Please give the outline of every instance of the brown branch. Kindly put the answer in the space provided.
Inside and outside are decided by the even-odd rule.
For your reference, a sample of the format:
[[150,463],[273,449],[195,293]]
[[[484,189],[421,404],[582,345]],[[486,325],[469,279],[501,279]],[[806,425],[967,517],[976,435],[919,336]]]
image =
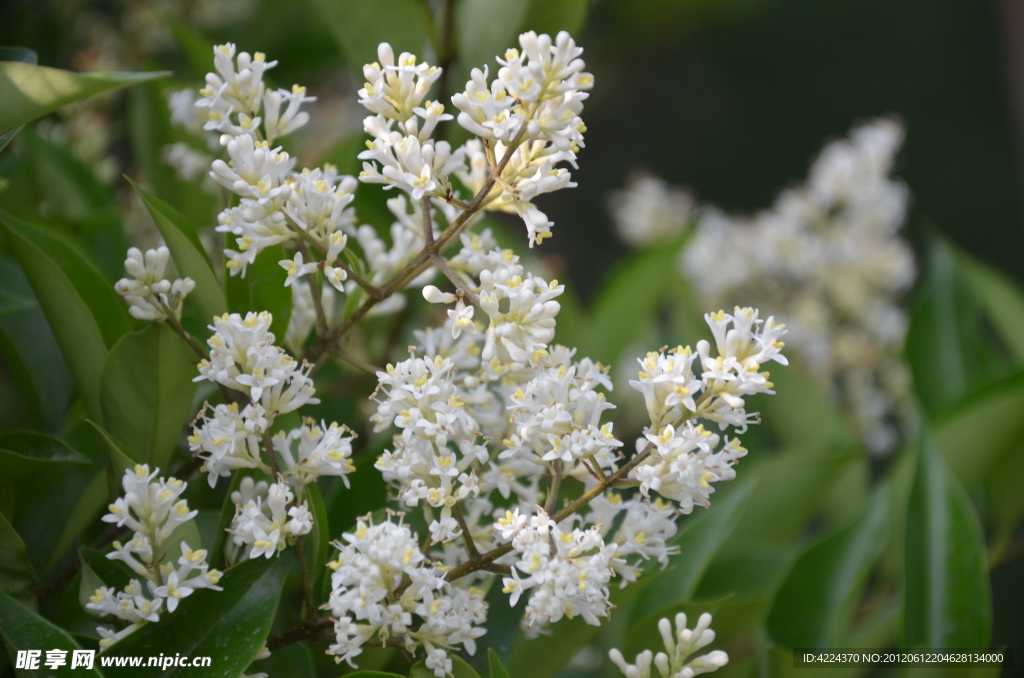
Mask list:
[[510,143],[503,157],[491,171],[487,179],[465,211],[460,214],[430,246],[425,246],[407,266],[375,290],[367,290],[368,298],[344,321],[318,340],[306,353],[303,357],[310,362],[315,363],[319,357],[330,350],[330,345],[338,342],[345,333],[361,319],[377,304],[405,287],[432,265],[431,253],[442,254],[451,245],[453,240],[467,228],[471,219],[488,201],[490,192],[522,141],[528,126],[525,122]]
[[314,623],[317,618],[317,609],[314,601],[312,589],[312,584],[305,552],[300,539],[295,542],[296,553],[298,560],[303,589],[307,615],[307,625]]
[[263,432],[262,439],[267,455],[269,459],[275,481],[281,475],[276,453],[273,448],[271,437],[268,430]]
[[271,651],[302,641],[327,641],[332,639],[333,635],[328,627],[333,626],[333,621],[326,617],[317,617],[309,623],[300,625],[271,637],[266,640],[266,647]]
[[[553,519],[556,523],[577,512],[619,480],[623,478],[650,455],[653,444],[649,442],[644,450],[638,454],[617,471],[609,476],[605,482],[599,483],[554,515]],[[476,560],[469,561],[449,570],[444,577],[448,581],[454,581],[482,569],[487,570],[494,561],[512,550],[511,544],[505,544],[483,554]]]
[[470,532],[469,528],[458,502],[456,502],[452,511],[463,533],[464,544],[468,555],[471,561],[477,560],[480,556]]
[[545,512],[550,515],[555,511],[556,505],[562,482],[563,476],[563,469],[564,465],[562,459],[556,459],[553,464],[553,473],[551,485],[545,505]]

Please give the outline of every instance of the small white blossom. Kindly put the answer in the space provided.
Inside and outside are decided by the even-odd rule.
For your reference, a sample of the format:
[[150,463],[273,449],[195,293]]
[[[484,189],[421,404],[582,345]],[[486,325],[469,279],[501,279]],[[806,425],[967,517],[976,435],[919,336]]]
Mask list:
[[664,644],[665,652],[659,652],[655,655],[649,650],[637,655],[634,664],[628,664],[619,650],[614,648],[609,651],[609,657],[626,678],[650,678],[652,661],[663,678],[692,678],[696,675],[712,672],[728,664],[728,656],[725,652],[717,650],[692,658],[692,654],[713,642],[715,638],[714,632],[709,628],[712,620],[711,615],[706,613],[699,618],[697,626],[692,630],[686,629],[687,617],[683,612],[675,616],[675,634],[669,620],[664,618],[659,621],[658,628]]
[[170,281],[164,278],[166,267],[170,257],[168,248],[162,247],[142,253],[139,249],[133,247],[128,250],[128,256],[125,262],[125,270],[133,278],[123,278],[114,285],[115,291],[129,302],[129,312],[133,317],[145,320],[162,321],[172,317],[176,319],[180,318],[182,301],[195,288],[195,283],[189,278]]

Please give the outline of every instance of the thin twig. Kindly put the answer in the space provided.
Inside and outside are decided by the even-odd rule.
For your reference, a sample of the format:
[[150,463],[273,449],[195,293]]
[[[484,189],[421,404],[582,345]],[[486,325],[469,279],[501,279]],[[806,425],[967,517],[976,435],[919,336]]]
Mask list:
[[[321,335],[328,333],[329,329],[325,311],[323,307],[318,276],[318,271],[314,271],[309,277],[310,290],[317,320],[318,334]],[[306,243],[300,240],[296,244],[297,249],[302,255],[305,261],[311,261]]]
[[563,476],[563,462],[560,458],[553,462],[553,473],[551,485],[545,505],[545,512],[550,515],[555,511],[556,505],[562,482]]
[[463,533],[463,539],[467,554],[471,561],[478,559],[480,555],[472,537],[467,523],[458,502],[456,502],[452,511]]
[[[202,360],[209,361],[209,355],[205,349],[189,334],[166,305],[161,303],[165,311],[166,319],[166,323],[183,338],[192,349]],[[234,401],[231,393],[226,386],[218,382],[218,387],[225,403],[230,403]]]
[[[467,284],[452,271],[443,257],[436,252],[431,252],[430,257],[435,266],[449,279],[462,294],[465,299],[474,305],[479,306],[479,300]],[[433,227],[430,212],[430,196],[424,195],[421,201],[421,211],[423,218],[424,233],[429,235],[425,244],[428,249],[433,241]]]
[[269,431],[264,431],[262,436],[265,449],[269,459],[275,481],[280,475],[280,470],[277,458],[272,443],[270,434]]
[[333,346],[331,349],[331,354],[337,357],[355,367],[371,375],[375,375],[381,369],[358,357],[339,346]]
[[[645,460],[650,454],[653,444],[649,443],[644,450],[634,457],[617,471],[609,476],[606,481],[596,485],[581,496],[567,505],[551,518],[557,523],[577,512],[619,480],[625,477],[633,469]],[[510,552],[512,548],[510,543],[496,548],[481,555],[478,559],[469,561],[453,568],[446,573],[445,577],[446,581],[454,581],[479,570],[489,568],[493,561]]]
[[490,192],[522,141],[527,129],[525,122],[510,143],[504,155],[497,165],[493,167],[484,184],[465,210],[461,213],[429,247],[425,246],[408,265],[379,287],[376,295],[367,290],[368,298],[343,322],[321,337],[307,351],[304,358],[314,363],[325,353],[329,352],[331,345],[338,342],[344,334],[368,313],[374,306],[403,288],[432,265],[431,253],[442,254],[468,226],[472,217],[491,199]]
[[333,638],[329,628],[333,623],[331,619],[326,617],[317,617],[309,623],[303,624],[268,638],[265,644],[268,649],[272,651],[300,641],[325,641]]

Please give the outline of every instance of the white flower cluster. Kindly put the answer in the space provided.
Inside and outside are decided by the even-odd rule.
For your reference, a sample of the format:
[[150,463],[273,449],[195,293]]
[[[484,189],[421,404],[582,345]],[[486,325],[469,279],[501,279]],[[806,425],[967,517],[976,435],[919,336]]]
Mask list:
[[342,535],[345,543],[334,542],[339,551],[338,559],[330,563],[332,589],[327,607],[335,619],[336,642],[329,649],[338,661],[352,662],[367,644],[388,644],[403,647],[412,654],[421,645],[426,653],[426,666],[439,678],[451,673],[453,664],[446,653],[459,644],[470,654],[475,654],[475,640],[485,632],[481,626],[486,620],[486,607],[481,590],[456,586],[443,580],[444,568],[430,562],[420,549],[416,537],[402,521],[394,522],[390,519],[375,525],[364,518],[358,521],[356,532]]
[[752,303],[786,317],[791,328],[791,342],[798,365],[829,390],[848,413],[870,449],[878,453],[892,450],[913,425],[914,418],[908,373],[900,357],[908,320],[898,301],[914,280],[915,267],[911,248],[898,235],[905,218],[909,196],[904,184],[890,176],[894,158],[903,140],[903,128],[891,120],[879,120],[854,129],[848,138],[828,145],[812,167],[805,185],[782,192],[771,209],[749,218],[736,218],[714,211],[701,218],[695,236],[683,255],[682,266],[706,304],[725,306],[735,303]]
[[205,550],[193,549],[184,541],[180,542],[181,554],[176,564],[162,561],[167,552],[165,544],[177,527],[193,519],[198,512],[189,510],[187,502],[180,498],[188,484],[175,478],[154,480],[160,469],[150,472],[147,465],[138,465],[126,471],[122,483],[125,494],[111,505],[103,521],[133,530],[132,539],[125,544],[115,541],[113,550],[106,558],[125,562],[146,584],[145,589],[139,579],[133,579],[123,591],[104,586],[97,589],[85,606],[103,616],[112,615],[126,624],[118,630],[98,626],[101,651],[149,622],[159,622],[162,613],[174,613],[180,600],[203,588],[222,590],[217,585],[221,575],[207,566]]
[[[308,338],[317,321],[317,316],[311,286],[306,280],[301,280],[291,284],[292,296],[292,309],[284,341],[285,346],[295,354],[301,353]],[[325,318],[329,325],[333,320],[336,298],[335,289],[331,286],[323,286],[321,290],[321,305],[325,313]]]
[[312,528],[312,517],[305,503],[299,504],[294,503],[295,497],[286,484],[277,483],[269,485],[262,481],[255,483],[251,477],[245,477],[240,484],[238,491],[231,494],[237,508],[230,530],[235,548],[228,552],[237,560],[252,559],[263,557],[270,558],[282,551],[299,537],[310,532]]
[[619,237],[632,247],[644,247],[668,240],[683,232],[695,208],[695,200],[687,191],[673,187],[663,180],[648,174],[640,174],[630,178],[625,188],[612,193],[608,204]]
[[655,654],[647,650],[638,655],[632,664],[628,664],[619,650],[614,648],[609,651],[609,657],[626,678],[650,678],[652,661],[663,678],[692,678],[696,675],[715,671],[728,663],[728,656],[724,651],[716,650],[691,658],[694,653],[712,643],[716,634],[709,628],[713,618],[707,613],[701,615],[695,628],[691,630],[687,628],[687,617],[683,612],[675,616],[675,634],[669,619],[664,618],[659,621],[658,628],[664,644],[665,651]]
[[511,594],[510,604],[514,606],[524,591],[534,589],[525,610],[524,621],[528,629],[541,628],[566,616],[571,619],[579,614],[590,625],[600,625],[599,617],[609,617],[610,609],[608,585],[614,574],[612,562],[617,550],[615,543],[606,545],[598,528],[564,530],[542,511],[526,519],[516,510],[508,513],[494,525],[500,531],[502,539],[511,542],[517,559],[509,577],[503,578],[504,592]]
[[129,305],[129,313],[135,318],[153,321],[163,321],[169,318],[179,319],[183,300],[196,286],[191,278],[172,280],[165,279],[165,273],[170,255],[168,248],[162,246],[144,253],[133,247],[128,250],[125,269],[132,278],[123,278],[116,283],[114,288],[117,293],[125,298]]
[[[750,423],[756,423],[756,416],[746,412],[744,397],[760,393],[774,393],[768,372],[759,371],[763,364],[772,361],[785,365],[789,363],[781,353],[784,343],[778,340],[786,333],[785,325],[777,325],[771,317],[761,322],[755,309],[737,307],[733,316],[720,311],[705,316],[716,342],[716,356],[712,357],[710,343],[704,340],[698,342],[696,354],[688,347],[678,347],[667,352],[650,353],[639,361],[643,371],[629,384],[644,395],[651,422],[638,446],[650,450],[650,456],[630,473],[639,483],[644,496],[651,490],[678,503],[682,513],[690,513],[695,504],[707,506],[712,483],[736,477],[732,467],[746,452],[735,437],[719,448],[720,437],[694,421],[700,419],[716,423],[722,432],[731,426],[742,434]],[[692,366],[698,356],[702,367],[699,379],[695,377]]]

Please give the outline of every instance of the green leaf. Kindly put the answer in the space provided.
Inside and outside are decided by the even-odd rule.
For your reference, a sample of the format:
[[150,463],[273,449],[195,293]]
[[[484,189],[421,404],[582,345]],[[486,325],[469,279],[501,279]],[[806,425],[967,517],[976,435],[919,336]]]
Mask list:
[[988,648],[991,628],[991,603],[984,538],[979,520],[970,499],[946,466],[929,431],[923,427],[919,440],[917,469],[908,507],[906,529],[904,634],[906,647],[951,648]]
[[186,298],[185,303],[193,306],[199,319],[205,326],[211,323],[213,317],[222,315],[229,307],[214,273],[212,266],[192,224],[188,223],[185,217],[166,203],[127,179],[143,202],[153,219],[173,257],[179,276],[191,278],[196,284],[195,289]]
[[971,487],[1002,459],[1007,450],[1019,445],[1024,433],[1024,419],[1020,415],[1024,410],[1024,373],[1018,373],[973,393],[968,398],[943,416],[935,423],[935,440],[952,472],[965,487]]
[[776,643],[788,647],[826,648],[842,640],[836,635],[842,621],[842,613],[848,609],[873,564],[879,558],[888,538],[888,495],[883,485],[869,504],[866,512],[856,523],[812,545],[799,557],[776,595],[766,621],[767,630]]
[[815,383],[805,375],[792,368],[772,365],[771,376],[777,392],[774,396],[754,398],[754,406],[762,412],[762,419],[785,449],[806,453],[824,453],[856,448],[860,443],[859,438],[851,427],[847,419],[827,394]]
[[0,466],[8,478],[17,478],[29,473],[44,472],[55,464],[91,464],[90,460],[74,450],[61,440],[45,434],[31,431],[9,431],[0,434]]
[[104,278],[71,244],[54,234],[28,224],[0,211],[0,219],[7,242],[28,278],[71,372],[80,395],[90,416],[99,420],[101,411],[99,401],[100,373],[108,351],[130,328],[124,303]]
[[[7,61],[20,62],[32,65],[38,64],[38,56],[36,52],[28,48],[16,47],[0,47],[0,62]],[[0,135],[0,152],[2,152],[9,142],[21,130],[20,126]]]
[[984,340],[979,304],[957,272],[955,255],[950,245],[943,240],[934,240],[929,247],[927,269],[920,286],[920,297],[912,314],[905,343],[905,354],[912,373],[916,394],[928,414],[934,418],[959,401],[976,385],[992,377],[995,371],[993,350]]
[[273,317],[271,330],[279,340],[283,340],[289,321],[292,305],[292,293],[290,288],[283,286],[288,274],[278,263],[282,260],[289,258],[281,244],[263,249],[255,262],[247,266],[246,277],[231,276],[229,270],[225,267],[224,277],[228,308],[231,313],[240,313],[269,311]]
[[41,659],[39,670],[19,670],[17,675],[21,678],[28,676],[35,678],[68,677],[75,678],[102,677],[96,669],[86,669],[81,667],[71,670],[71,651],[81,649],[80,645],[64,631],[16,601],[4,592],[0,590],[0,632],[9,651],[15,653],[19,650],[44,650],[43,659],[47,650],[67,650],[67,664],[57,669],[47,669]]
[[488,648],[489,676],[491,678],[511,678],[507,670],[502,663],[494,649]]
[[455,26],[457,38],[459,64],[455,73],[451,74],[452,91],[462,91],[472,69],[487,66],[490,77],[494,77],[499,66],[495,57],[503,56],[507,48],[518,47],[518,30],[530,4],[529,0],[463,0],[455,6]]
[[590,4],[590,0],[559,0],[555,2],[548,0],[530,0],[528,9],[522,23],[522,31],[532,30],[538,33],[547,33],[554,37],[560,30],[565,30],[578,39],[586,19]]
[[724,499],[713,503],[710,509],[702,510],[702,514],[696,516],[692,515],[682,518],[682,529],[669,543],[674,546],[679,546],[680,554],[671,557],[668,569],[657,576],[638,597],[630,614],[631,623],[637,623],[668,606],[690,601],[704,573],[721,546],[725,542],[737,525],[752,494],[756,481],[746,482]]
[[673,285],[685,285],[676,273],[677,255],[681,244],[663,246],[635,253],[607,277],[593,304],[589,331],[584,334],[578,355],[584,355],[608,363],[614,362],[636,334],[639,327],[653,323],[659,305]]
[[[480,678],[480,676],[467,662],[457,655],[453,654],[448,654],[453,664],[451,675],[454,678]],[[412,667],[409,678],[434,678],[433,670],[427,668],[422,661]]]
[[0,100],[5,101],[0,113],[0,133],[5,133],[68,104],[102,92],[166,76],[169,72],[129,73],[77,73],[19,62],[0,62]]
[[105,473],[99,472],[94,475],[77,498],[70,512],[66,518],[60,525],[60,531],[53,545],[53,550],[49,561],[46,566],[46,571],[50,571],[60,560],[98,516],[102,508],[107,505],[108,496],[108,489]]
[[[239,676],[252,661],[265,642],[275,615],[285,577],[292,562],[291,554],[277,558],[246,561],[228,570],[220,581],[223,591],[199,590],[182,600],[175,612],[162,618],[158,624],[148,624],[114,645],[106,652],[106,656],[148,656],[165,655],[210,656],[218,675]],[[131,669],[131,677],[204,677],[210,675],[210,668],[175,667],[163,672],[158,666]]]
[[956,250],[957,262],[960,273],[982,306],[990,323],[1011,354],[1015,362],[1020,363],[1024,362],[1024,296],[1018,286],[996,269],[972,257],[962,250]]
[[233,474],[223,502],[216,530],[216,535],[208,560],[214,567],[224,568],[224,547],[228,535],[227,530],[231,525],[237,509],[232,499],[232,493],[238,490],[242,479],[251,474],[244,470],[238,470]]
[[125,335],[112,349],[104,364],[100,384],[103,418],[106,429],[129,448],[145,463],[165,469],[190,412],[196,387],[192,380],[195,373],[193,360],[195,356],[185,341],[166,325],[154,323],[142,330]]
[[141,462],[136,455],[121,442],[112,436],[94,422],[87,420],[87,425],[98,435],[105,445],[111,472],[111,477],[119,483],[126,470],[132,469]]
[[[347,678],[406,678],[397,674],[378,671],[356,671],[356,672],[345,674]],[[433,675],[431,671],[431,676]]]
[[[0,290],[8,302],[0,316],[0,352],[31,416],[33,426],[56,432],[63,422],[73,387],[71,376],[56,341],[27,279],[19,266],[11,259],[3,256],[0,260]],[[22,426],[30,426],[29,422],[23,422]]]
[[15,600],[29,608],[36,609],[37,605],[34,590],[34,577],[32,568],[28,558],[24,542],[4,516],[0,513],[0,589]]
[[309,501],[309,506],[313,521],[313,527],[309,541],[312,545],[308,565],[310,569],[312,590],[316,591],[316,585],[319,579],[325,572],[331,538],[330,531],[330,526],[324,501],[317,485],[314,483],[307,486],[305,499]]
[[108,559],[99,551],[82,546],[79,550],[79,555],[82,576],[79,583],[78,597],[79,605],[89,614],[98,618],[98,613],[85,607],[97,590],[103,586],[112,587],[120,591],[124,589],[132,579],[140,578],[125,563]]
[[[389,42],[394,50],[396,60],[401,51],[421,55],[426,46],[429,17],[429,7],[415,0],[312,0],[335,41],[339,46],[348,65],[360,75],[363,64],[378,61],[377,48],[380,42]],[[386,15],[386,22],[380,19]]]
[[508,660],[516,643],[526,605],[526,596],[518,601],[515,607],[511,606],[509,595],[503,592],[500,579],[495,579],[486,596],[488,606],[487,633],[477,639],[477,652],[468,659],[477,671],[483,672],[488,669],[488,657],[494,657],[490,662],[490,669],[493,674],[494,661]]

